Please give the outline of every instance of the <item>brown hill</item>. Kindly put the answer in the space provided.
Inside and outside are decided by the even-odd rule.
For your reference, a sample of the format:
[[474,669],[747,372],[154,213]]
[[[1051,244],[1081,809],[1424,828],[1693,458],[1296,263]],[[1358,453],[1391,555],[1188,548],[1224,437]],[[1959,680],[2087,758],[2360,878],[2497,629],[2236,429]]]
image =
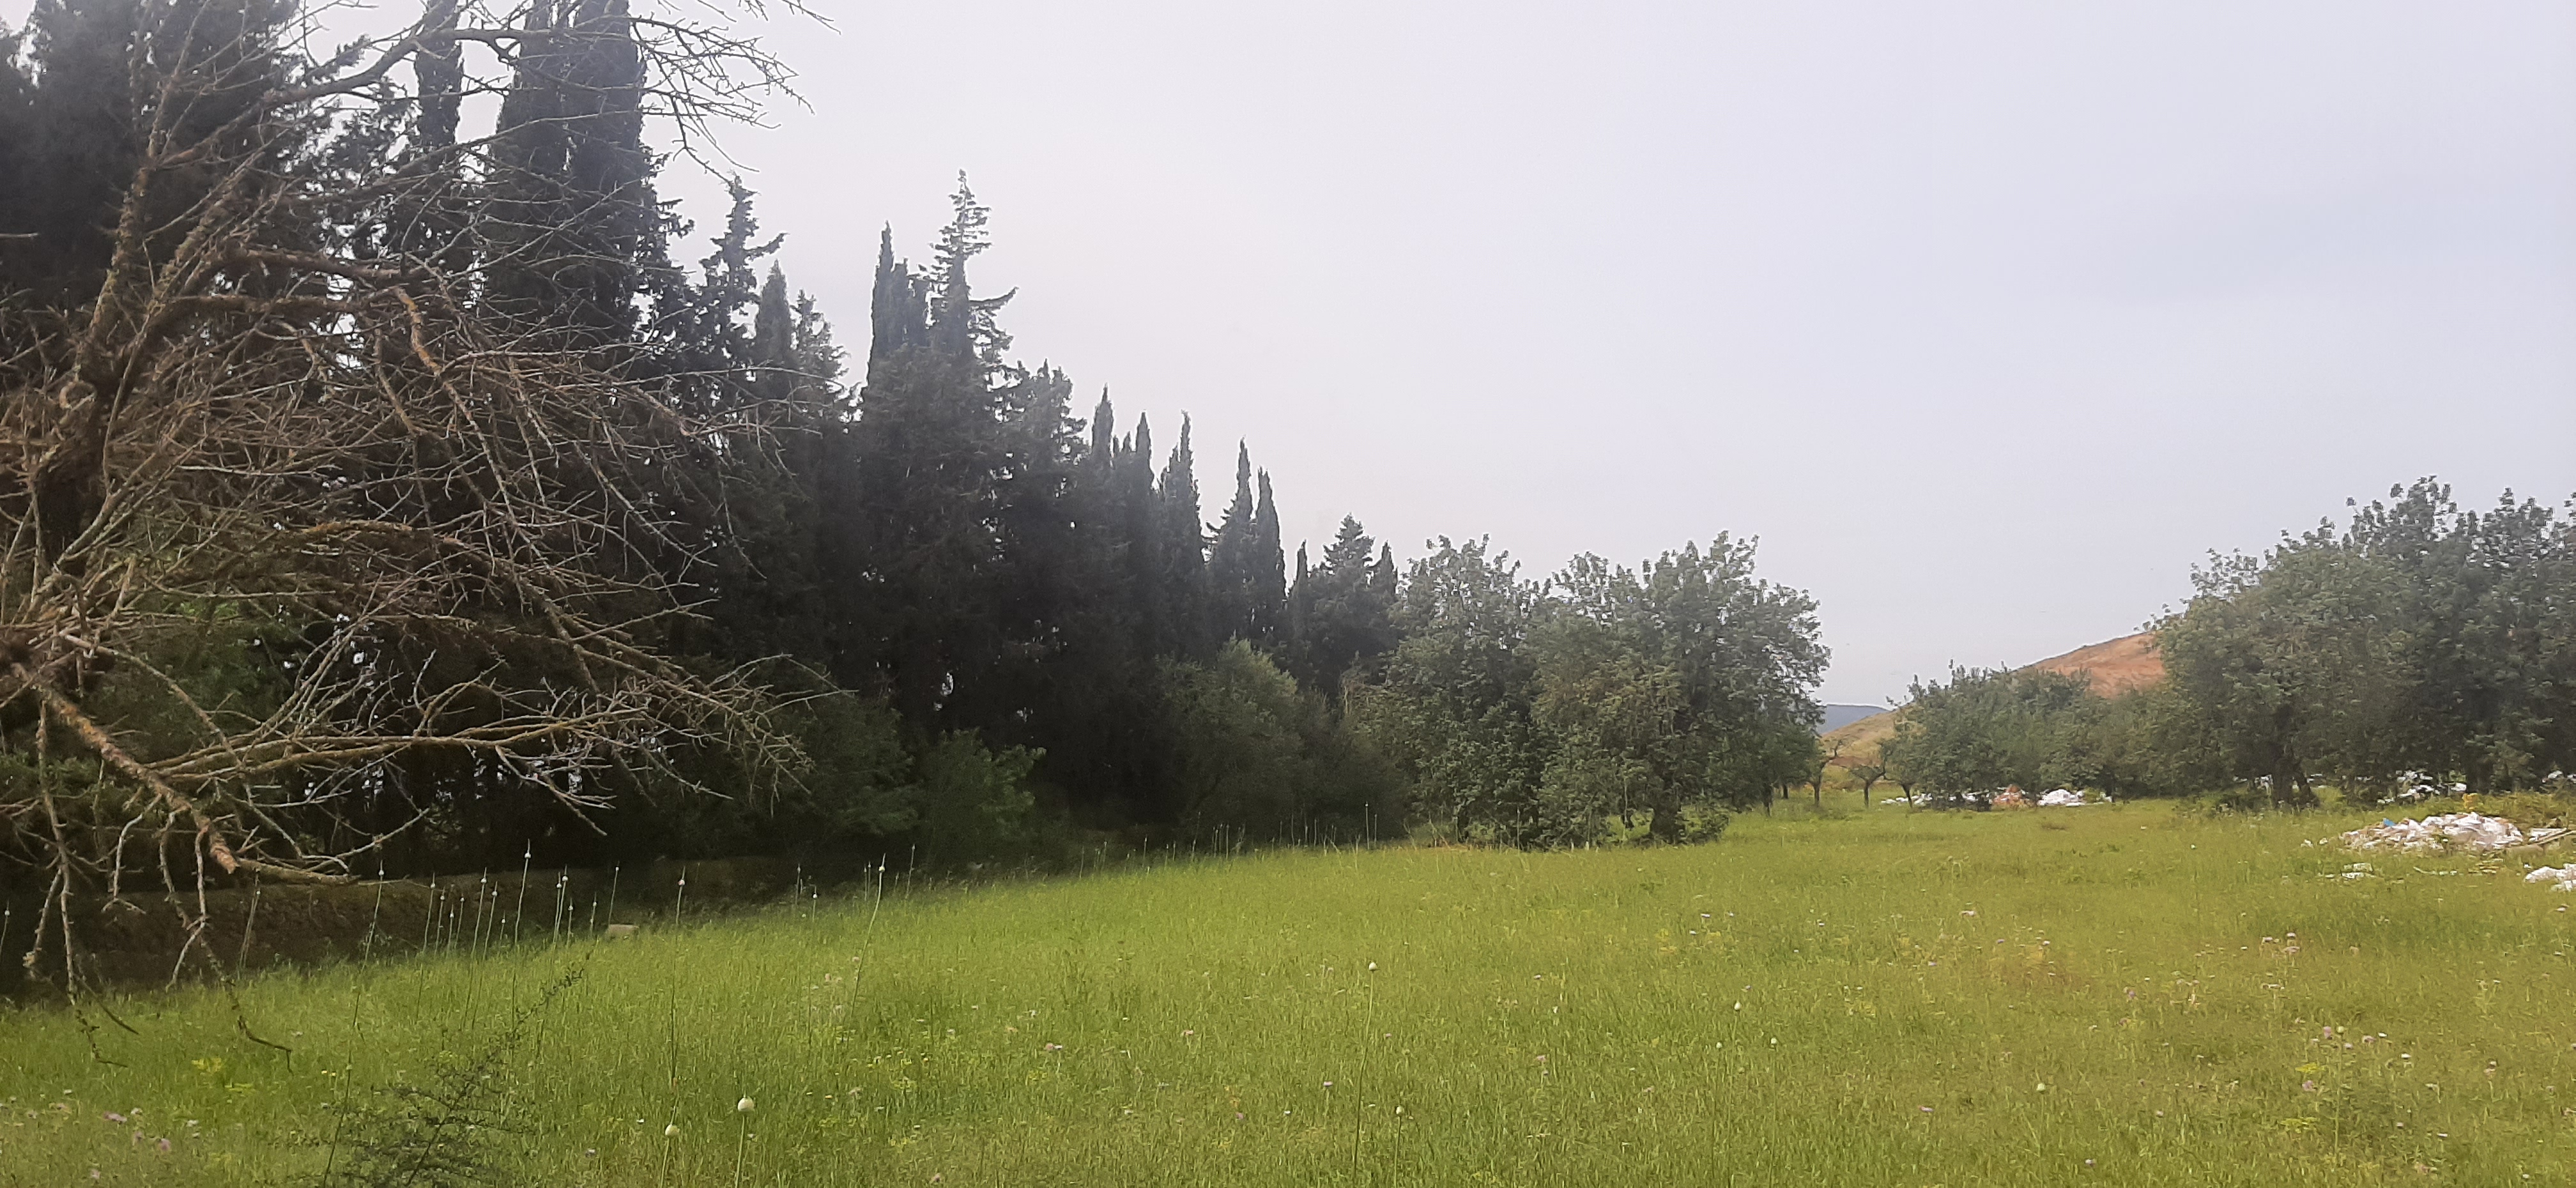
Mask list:
[[2112,698],[2161,681],[2165,670],[2151,632],[2144,632],[2085,647],[2035,663],[2031,668],[2062,674],[2088,673],[2095,693]]
[[[2087,673],[2096,692],[2108,698],[2160,682],[2165,674],[2160,654],[2154,648],[2153,633],[2141,633],[2091,645],[2037,662],[2026,667],[2064,674]],[[1896,709],[1855,721],[1822,736],[1829,747],[1840,743],[1839,765],[1875,760],[1880,742],[1893,735],[1905,711]]]

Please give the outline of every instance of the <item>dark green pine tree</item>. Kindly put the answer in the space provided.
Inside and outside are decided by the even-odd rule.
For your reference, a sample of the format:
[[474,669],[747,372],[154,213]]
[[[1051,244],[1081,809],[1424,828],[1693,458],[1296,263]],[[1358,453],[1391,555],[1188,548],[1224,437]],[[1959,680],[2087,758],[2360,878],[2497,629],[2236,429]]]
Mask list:
[[1131,623],[1136,634],[1130,644],[1136,654],[1148,657],[1168,654],[1169,628],[1161,578],[1164,559],[1161,543],[1164,520],[1155,488],[1154,449],[1149,415],[1139,414],[1134,431],[1123,440],[1117,453],[1114,502],[1108,514],[1115,523],[1122,591],[1133,607]]
[[1283,649],[1285,665],[1292,674],[1304,679],[1304,649],[1313,615],[1315,590],[1306,544],[1302,541],[1296,551],[1293,578],[1288,587],[1286,611],[1283,626]]
[[1258,496],[1254,514],[1251,553],[1250,614],[1251,638],[1275,652],[1287,639],[1287,605],[1288,591],[1279,521],[1270,477],[1265,469],[1257,475]]
[[828,326],[808,298],[791,303],[784,272],[773,265],[758,294],[741,368],[727,386],[764,401],[775,423],[771,433],[735,442],[723,487],[724,514],[717,522],[708,635],[699,650],[736,661],[788,655],[822,666],[830,660],[823,518],[833,482],[846,472],[849,441],[835,386],[841,363]]
[[629,340],[636,328],[638,295],[667,284],[666,227],[651,184],[658,165],[642,140],[642,103],[647,81],[626,0],[540,0],[528,9],[524,27],[548,34],[520,55],[511,87],[502,101],[481,222],[490,306],[498,312],[566,332],[569,342],[595,345]]
[[972,687],[989,675],[1002,650],[1000,591],[1001,542],[995,528],[1011,458],[1003,423],[1005,392],[994,385],[1006,340],[994,322],[1004,298],[978,299],[969,284],[969,264],[984,248],[987,213],[962,180],[952,202],[956,215],[940,236],[937,264],[926,277],[882,251],[872,321],[877,332],[852,434],[851,484],[845,505],[830,516],[827,572],[838,608],[833,613],[835,673],[847,687],[888,689],[905,718],[926,728],[948,721],[941,712],[954,701],[982,702],[985,691]]
[[[453,149],[460,121],[463,83],[463,44],[460,40],[426,43],[414,59],[416,86],[416,147],[426,154]],[[461,13],[458,0],[425,0],[422,27],[424,33],[441,33],[457,29]]]
[[1219,637],[1260,640],[1260,630],[1254,613],[1254,593],[1258,572],[1257,537],[1258,506],[1254,496],[1253,471],[1246,444],[1239,442],[1234,496],[1215,531],[1208,555],[1211,617]]
[[16,160],[0,173],[0,266],[0,289],[30,293],[49,306],[78,304],[95,289],[107,265],[117,204],[133,178],[137,160],[133,97],[139,80],[133,74],[139,15],[135,0],[39,0],[29,13],[27,28],[10,42],[27,41],[29,72],[21,74],[17,53],[8,55],[14,131],[5,147]]
[[1164,636],[1158,640],[1158,654],[1196,658],[1214,649],[1206,552],[1207,543],[1194,467],[1191,421],[1185,414],[1179,439],[1164,469],[1156,490],[1157,550],[1156,585]]
[[963,709],[989,731],[1011,741],[1048,745],[1035,735],[1048,724],[1035,721],[1053,695],[1050,682],[1055,667],[1090,626],[1085,616],[1088,581],[1081,473],[1084,422],[1069,415],[1073,384],[1063,372],[1043,364],[1018,376],[1004,392],[1003,459],[996,513],[999,554],[995,605],[1004,648],[998,671]]
[[1302,565],[1297,598],[1300,631],[1292,650],[1291,671],[1304,683],[1338,701],[1344,679],[1388,652],[1397,640],[1391,617],[1396,573],[1390,548],[1382,551],[1356,518],[1346,516],[1320,564],[1308,572]]
[[[295,67],[288,28],[299,19],[292,6],[273,0],[176,0],[147,6],[138,0],[37,0],[21,32],[6,36],[8,65],[0,68],[0,291],[35,305],[74,310],[89,306],[110,268],[122,203],[140,182],[149,182],[139,223],[157,229],[138,258],[119,265],[136,274],[169,255],[160,249],[194,223],[191,211],[221,179],[189,159],[164,160],[147,175],[141,174],[151,118],[167,121],[157,134],[173,156],[256,149],[274,174],[289,172],[297,152],[312,146],[292,129],[242,118],[266,92],[289,86]],[[177,98],[181,109],[155,113],[155,102]]]

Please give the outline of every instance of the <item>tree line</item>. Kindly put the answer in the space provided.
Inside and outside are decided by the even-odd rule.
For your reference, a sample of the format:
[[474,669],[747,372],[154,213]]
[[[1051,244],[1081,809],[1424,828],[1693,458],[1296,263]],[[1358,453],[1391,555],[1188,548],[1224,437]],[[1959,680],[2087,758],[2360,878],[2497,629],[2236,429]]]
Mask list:
[[1587,556],[1539,582],[1481,544],[1438,543],[1405,564],[1353,516],[1317,554],[1285,548],[1273,480],[1237,442],[1230,489],[1203,495],[1190,421],[1157,427],[1012,354],[1004,294],[975,286],[990,214],[964,182],[920,265],[883,237],[861,350],[792,285],[741,184],[698,261],[676,259],[694,228],[655,188],[672,155],[787,86],[784,67],[720,22],[633,15],[622,0],[432,1],[406,30],[337,46],[282,0],[39,0],[25,28],[0,35],[0,843],[9,882],[43,888],[58,922],[72,895],[256,877],[316,880],[505,864],[746,853],[1038,860],[1078,830],[1192,842],[1385,835],[1421,825],[1506,844],[1567,844],[1630,828],[1667,840],[1713,834],[1719,807],[1769,797],[1809,763],[1823,653],[1811,599],[1756,577],[1752,544],[1720,536],[1630,569]]
[[1954,669],[1945,680],[1914,683],[1905,722],[1882,750],[1883,776],[1951,800],[2000,788],[2093,787],[2119,795],[2178,795],[2235,789],[2273,806],[2315,805],[2320,784],[2371,802],[2435,792],[2564,789],[2576,763],[2576,514],[2507,493],[2485,512],[2460,508],[2446,485],[2428,477],[2355,508],[2347,523],[2289,536],[2264,554],[2222,556],[2195,570],[2193,598],[2151,625],[2165,680],[2119,697],[2098,696],[2084,678],[2038,671]]

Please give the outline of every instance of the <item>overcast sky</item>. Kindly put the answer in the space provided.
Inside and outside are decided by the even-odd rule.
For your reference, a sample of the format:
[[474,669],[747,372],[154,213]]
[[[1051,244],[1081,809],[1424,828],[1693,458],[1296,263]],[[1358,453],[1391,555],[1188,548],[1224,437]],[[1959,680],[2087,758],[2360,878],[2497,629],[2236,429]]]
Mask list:
[[1430,535],[1489,536],[1542,573],[1582,550],[1630,561],[1723,531],[1760,537],[1765,574],[1816,595],[1834,660],[1826,700],[1877,703],[1950,663],[2020,663],[2128,632],[2187,593],[2189,567],[2209,550],[2254,549],[2408,478],[2438,473],[2480,505],[2507,487],[2557,502],[2576,490],[2576,4],[2532,3],[1507,3],[819,3],[834,27],[788,23],[776,38],[809,105],[728,137],[792,274],[858,339],[880,225],[921,259],[961,168],[996,214],[978,285],[1020,290],[1004,321],[1028,360],[1049,359],[1170,441],[1182,411],[1193,416],[1210,518],[1222,511],[1238,436],[1276,477],[1287,534],[1320,542],[1347,511],[1409,555]]

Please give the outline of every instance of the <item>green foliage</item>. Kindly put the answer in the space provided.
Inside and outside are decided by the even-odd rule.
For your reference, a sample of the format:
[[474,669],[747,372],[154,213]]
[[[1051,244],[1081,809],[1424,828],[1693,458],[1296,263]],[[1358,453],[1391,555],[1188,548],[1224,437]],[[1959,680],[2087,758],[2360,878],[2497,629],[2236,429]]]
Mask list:
[[2011,671],[1954,668],[1947,683],[1915,681],[1910,688],[1906,719],[1899,727],[1892,762],[1907,782],[1948,803],[2014,786],[2033,791],[2069,784],[2086,785],[2086,729],[2101,703],[2084,677],[2030,669]]
[[910,779],[914,765],[904,746],[901,719],[887,703],[838,692],[794,705],[789,729],[798,738],[811,765],[795,787],[782,793],[781,817],[791,839],[801,846],[850,844],[872,837],[887,837],[911,831],[922,819],[920,796]]
[[1168,661],[1165,668],[1166,700],[1172,714],[1176,777],[1186,796],[1183,825],[1193,835],[1211,838],[1245,835],[1260,838],[1315,836],[1365,837],[1401,821],[1392,775],[1371,748],[1336,716],[1320,694],[1299,688],[1293,679],[1247,641],[1238,638],[1204,662]]
[[1540,847],[1582,844],[1606,835],[1608,818],[1647,817],[1652,838],[1679,842],[1692,805],[1748,803],[1803,774],[1814,761],[1812,688],[1824,663],[1809,599],[1754,578],[1752,548],[1721,537],[1705,552],[1692,545],[1632,572],[1586,555],[1546,587],[1521,580],[1509,558],[1442,539],[1435,554],[1417,562],[1396,607],[1402,636],[1377,687],[1354,697],[1354,711],[1416,782],[1423,806],[1458,835]]
[[1033,856],[1041,840],[1034,799],[1027,783],[1041,753],[1020,746],[989,748],[972,732],[943,733],[918,759],[917,833],[925,855],[935,861],[962,864],[973,859],[1007,859]]
[[2225,556],[2195,574],[2197,596],[2157,627],[2171,689],[2158,746],[2201,782],[2259,784],[2276,804],[2312,803],[2318,779],[2384,796],[2418,783],[2460,781],[2474,792],[2533,786],[2576,762],[2576,597],[2576,531],[2539,503],[2506,497],[2488,514],[2460,511],[2446,488],[2428,478],[2358,510],[2341,533],[2327,525],[2287,540],[2261,557]]
[[1431,554],[1414,562],[1391,617],[1402,634],[1378,682],[1350,686],[1348,712],[1363,734],[1377,742],[1411,786],[1415,812],[1462,837],[1488,837],[1508,843],[1540,842],[1570,824],[1563,812],[1538,800],[1550,755],[1532,718],[1537,673],[1526,643],[1544,600],[1541,586],[1518,577],[1518,564],[1480,540],[1459,544],[1442,537]]

